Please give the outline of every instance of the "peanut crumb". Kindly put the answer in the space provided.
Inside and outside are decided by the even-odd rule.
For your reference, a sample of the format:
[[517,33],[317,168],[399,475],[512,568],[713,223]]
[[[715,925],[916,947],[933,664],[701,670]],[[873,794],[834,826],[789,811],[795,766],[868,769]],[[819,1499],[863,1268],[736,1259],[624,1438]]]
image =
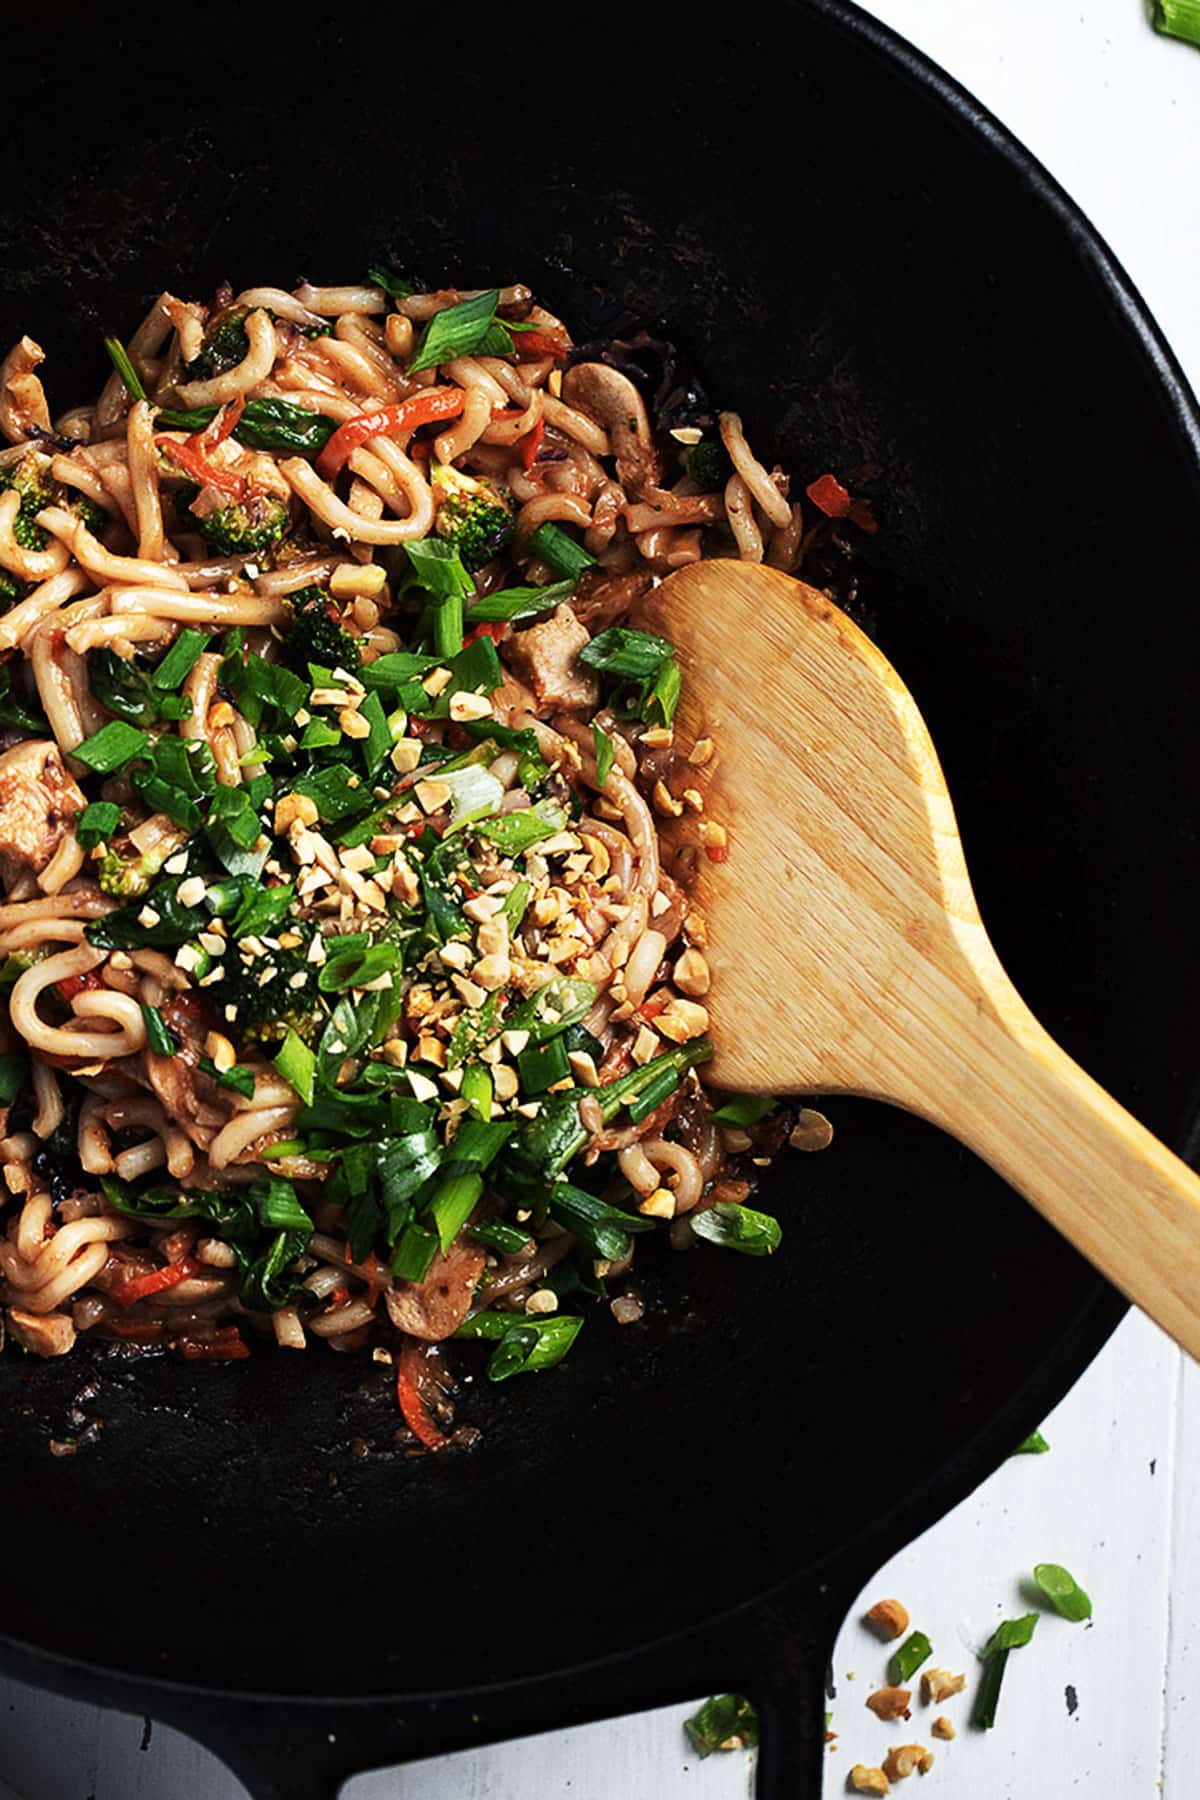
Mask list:
[[910,1717],[911,1690],[886,1686],[871,1694],[866,1703],[867,1707],[874,1712],[880,1720],[887,1721]]
[[906,1779],[915,1772],[928,1773],[933,1765],[934,1757],[932,1752],[920,1745],[911,1744],[893,1748],[884,1760],[883,1771],[890,1780]]
[[922,1676],[922,1699],[927,1703],[939,1704],[964,1690],[966,1683],[966,1674],[952,1674],[944,1669],[934,1668],[925,1671]]
[[[873,1605],[865,1615],[865,1622],[884,1642],[898,1639],[908,1630],[910,1622],[909,1611],[896,1599],[883,1599]],[[805,1115],[811,1113],[812,1109],[802,1110],[801,1123],[796,1127],[799,1132]]]
[[956,1727],[948,1717],[941,1715],[933,1723],[931,1730],[933,1736],[940,1739],[950,1740],[956,1737]]
[[850,1770],[849,1779],[852,1790],[859,1793],[879,1795],[887,1795],[891,1792],[889,1780],[882,1768],[865,1766],[858,1764]]

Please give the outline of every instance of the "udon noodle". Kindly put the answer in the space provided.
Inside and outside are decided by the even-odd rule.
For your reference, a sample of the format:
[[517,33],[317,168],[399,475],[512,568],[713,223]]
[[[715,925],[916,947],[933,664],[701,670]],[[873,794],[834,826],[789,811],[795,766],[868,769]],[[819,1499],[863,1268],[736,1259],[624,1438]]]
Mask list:
[[654,591],[670,570],[715,553],[798,567],[813,540],[787,475],[757,458],[735,413],[665,413],[645,371],[650,338],[575,351],[567,328],[523,287],[414,293],[391,281],[223,292],[208,307],[162,293],[128,340],[97,399],[51,418],[41,347],[23,337],[0,370],[0,872],[1,1156],[6,1207],[0,1261],[8,1335],[39,1356],[66,1354],[80,1336],[202,1360],[237,1360],[262,1341],[301,1351],[313,1340],[395,1361],[404,1421],[423,1446],[441,1448],[449,1415],[435,1348],[448,1338],[484,1339],[492,1379],[552,1366],[601,1299],[623,1323],[642,1314],[634,1260],[646,1233],[762,1254],[779,1242],[778,1223],[746,1203],[793,1121],[773,1102],[711,1096],[701,1084],[710,979],[705,921],[688,894],[698,857],[725,855],[726,829],[705,801],[720,742],[676,738],[679,667],[655,627]]

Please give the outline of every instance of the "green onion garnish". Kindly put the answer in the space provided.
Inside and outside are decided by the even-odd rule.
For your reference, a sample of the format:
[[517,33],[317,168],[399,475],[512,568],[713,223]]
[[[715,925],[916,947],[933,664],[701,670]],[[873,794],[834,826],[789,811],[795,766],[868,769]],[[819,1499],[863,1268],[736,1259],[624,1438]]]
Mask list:
[[720,1202],[708,1208],[689,1215],[688,1221],[695,1234],[717,1246],[753,1256],[769,1255],[778,1247],[782,1235],[779,1223],[774,1217],[739,1204],[730,1202]]
[[414,1222],[410,1222],[404,1229],[397,1244],[391,1263],[392,1272],[401,1280],[420,1281],[425,1278],[438,1247],[438,1240],[435,1234]]
[[972,1719],[977,1728],[990,1729],[994,1726],[998,1700],[1009,1652],[1030,1642],[1037,1624],[1037,1614],[1029,1614],[1017,1619],[1003,1621],[980,1654],[985,1670],[977,1694]]
[[157,1007],[142,1003],[141,1012],[146,1026],[148,1046],[152,1052],[158,1055],[171,1057],[175,1056],[177,1047]]
[[1036,1583],[1062,1617],[1072,1622],[1081,1622],[1090,1618],[1093,1610],[1090,1598],[1064,1567],[1050,1563],[1043,1563],[1035,1566],[1033,1573]]
[[474,1116],[485,1122],[491,1119],[494,1091],[492,1075],[484,1063],[472,1063],[465,1068],[459,1093],[461,1098],[466,1101]]
[[593,736],[597,773],[597,784],[600,789],[604,788],[615,759],[615,747],[611,738],[598,724],[593,723]]
[[294,1088],[306,1105],[312,1105],[314,1090],[316,1060],[314,1054],[294,1030],[289,1027],[282,1046],[273,1060],[273,1065],[285,1081]]
[[890,1666],[890,1674],[893,1684],[897,1686],[905,1685],[932,1654],[932,1643],[922,1631],[914,1631],[892,1656]]
[[495,1383],[521,1372],[535,1373],[554,1366],[566,1355],[582,1327],[583,1319],[575,1315],[532,1316],[484,1311],[469,1317],[454,1334],[459,1339],[496,1341],[496,1347],[486,1366],[487,1377]]
[[[220,1086],[237,1093],[244,1098],[253,1098],[256,1077],[250,1069],[236,1064],[225,1070],[218,1069],[210,1057],[202,1056],[199,1063],[200,1069]],[[273,1146],[263,1160],[275,1160],[283,1151],[283,1145]]]
[[440,1182],[429,1205],[428,1213],[435,1227],[443,1255],[447,1252],[477,1204],[482,1194],[483,1183],[480,1175],[469,1173],[451,1176]]
[[109,721],[70,754],[97,773],[108,774],[126,765],[136,757],[144,755],[149,748],[151,740],[148,734],[119,719]]
[[569,1078],[571,1074],[567,1051],[562,1036],[558,1035],[546,1042],[539,1044],[532,1043],[519,1054],[516,1059],[518,1073],[523,1093],[528,1096],[535,1096],[545,1092],[556,1083]]
[[493,289],[436,313],[424,328],[406,373],[410,376],[424,369],[435,367],[462,356],[476,354],[509,355],[513,348],[511,335],[494,317],[500,298],[499,289]]
[[185,626],[153,672],[150,678],[152,687],[164,692],[178,689],[195,664],[199,657],[208,647],[210,638],[204,633]]
[[713,1122],[742,1130],[757,1122],[775,1110],[778,1104],[776,1100],[768,1096],[749,1094],[737,1096],[725,1102],[711,1114]]
[[622,678],[642,680],[655,677],[665,662],[673,656],[673,645],[660,637],[622,626],[609,626],[580,650],[579,660],[587,666]]
[[756,1746],[759,1741],[759,1723],[756,1711],[748,1700],[739,1695],[725,1694],[709,1698],[695,1715],[685,1722],[685,1731],[698,1755],[704,1759],[716,1751],[733,1751]]
[[529,1233],[498,1219],[478,1222],[468,1228],[468,1235],[471,1239],[505,1255],[517,1254],[524,1250],[530,1241]]
[[92,801],[76,819],[75,830],[77,840],[82,848],[90,850],[100,843],[107,842],[116,830],[120,819],[120,808],[116,803],[104,801]]
[[1046,1454],[1050,1449],[1050,1445],[1040,1430],[1035,1430],[1021,1443],[1013,1453],[1014,1455],[1027,1454]]
[[554,609],[558,604],[569,599],[577,584],[572,580],[564,580],[543,586],[517,586],[497,591],[476,600],[471,605],[467,622],[470,628],[482,623],[520,622]]
[[596,558],[561,527],[551,522],[539,527],[529,538],[529,549],[558,575],[576,584],[586,568],[595,564]]
[[1196,45],[1200,45],[1200,0],[1157,0],[1154,21],[1156,27],[1161,33],[1178,38]]
[[145,389],[121,341],[115,337],[105,337],[104,347],[131,400],[136,402],[146,400]]

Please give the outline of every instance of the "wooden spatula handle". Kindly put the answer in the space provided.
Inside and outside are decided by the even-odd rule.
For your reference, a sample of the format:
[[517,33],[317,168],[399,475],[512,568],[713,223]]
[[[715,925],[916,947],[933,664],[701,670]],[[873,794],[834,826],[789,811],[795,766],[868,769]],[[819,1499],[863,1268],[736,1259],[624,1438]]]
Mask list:
[[1058,1046],[1029,1011],[996,964],[984,991],[974,994],[969,1017],[961,1017],[945,1042],[939,1095],[932,1084],[919,1110],[932,1116],[986,1160],[1123,1291],[1193,1355],[1200,1359],[1200,1178],[1107,1093]]

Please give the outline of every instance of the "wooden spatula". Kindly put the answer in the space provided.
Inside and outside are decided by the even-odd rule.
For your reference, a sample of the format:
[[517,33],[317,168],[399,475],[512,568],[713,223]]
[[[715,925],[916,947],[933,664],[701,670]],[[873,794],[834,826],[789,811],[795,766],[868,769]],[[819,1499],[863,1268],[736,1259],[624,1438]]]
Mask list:
[[734,1091],[856,1094],[893,1102],[936,1123],[976,1151],[1194,1356],[1200,1356],[1200,1179],[1104,1091],[1056,1045],[1024,1005],[997,959],[977,912],[951,804],[936,753],[914,700],[884,656],[844,614],[819,592],[766,567],[714,559],[672,573],[655,597],[662,631],[677,647],[685,678],[677,736],[716,741],[705,800],[707,817],[728,828],[726,861],[701,856],[697,899],[708,919],[713,1083]]

